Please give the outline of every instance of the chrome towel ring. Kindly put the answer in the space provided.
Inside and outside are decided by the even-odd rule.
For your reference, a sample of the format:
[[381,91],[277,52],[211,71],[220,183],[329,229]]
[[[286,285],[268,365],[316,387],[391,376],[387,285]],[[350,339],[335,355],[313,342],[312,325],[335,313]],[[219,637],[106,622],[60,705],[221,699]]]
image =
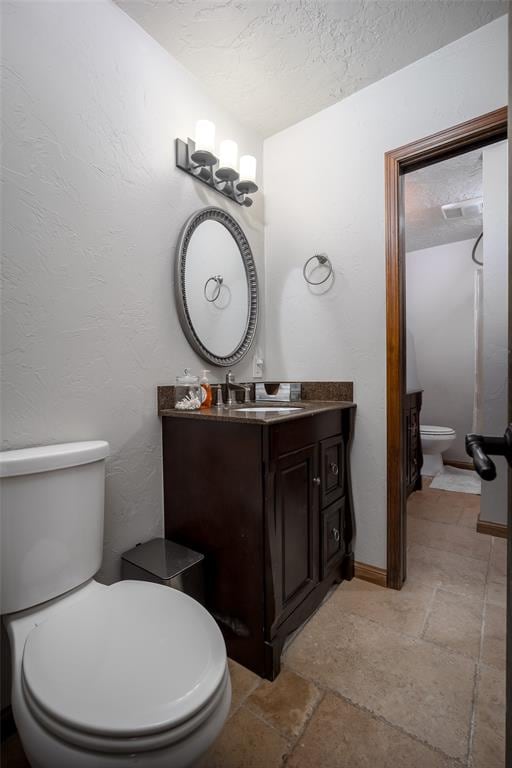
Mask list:
[[[221,287],[223,283],[223,277],[220,275],[216,275],[209,278],[206,282],[204,286],[204,297],[210,304],[216,301],[220,295]],[[215,282],[215,286],[211,295],[211,297],[208,297],[207,290],[207,286],[211,281]]]
[[[313,254],[305,263],[303,270],[303,275],[306,282],[310,285],[316,286],[324,283],[330,278],[333,273],[333,267],[331,262],[329,258],[326,254]],[[318,265],[326,266],[328,268],[328,272],[326,276],[321,280],[317,281],[312,281],[308,276],[307,272],[307,268],[310,262],[315,259],[318,261]]]

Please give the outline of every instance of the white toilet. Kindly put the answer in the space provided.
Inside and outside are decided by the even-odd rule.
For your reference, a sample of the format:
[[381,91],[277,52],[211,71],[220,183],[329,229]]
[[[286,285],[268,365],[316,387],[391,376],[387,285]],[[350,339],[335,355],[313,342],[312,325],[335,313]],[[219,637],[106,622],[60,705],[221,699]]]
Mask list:
[[32,768],[183,768],[193,765],[220,733],[230,707],[231,691],[224,640],[214,620],[199,603],[179,591],[149,582],[123,581],[108,587],[93,580],[101,564],[103,533],[105,459],[110,448],[106,442],[96,441],[39,447],[0,453],[1,520],[1,609],[10,640],[12,659],[12,709],[23,746]]
[[443,471],[443,462],[442,455],[453,443],[456,437],[456,431],[449,427],[426,425],[420,425],[420,434],[423,457],[423,465],[421,471],[421,475],[433,477]]

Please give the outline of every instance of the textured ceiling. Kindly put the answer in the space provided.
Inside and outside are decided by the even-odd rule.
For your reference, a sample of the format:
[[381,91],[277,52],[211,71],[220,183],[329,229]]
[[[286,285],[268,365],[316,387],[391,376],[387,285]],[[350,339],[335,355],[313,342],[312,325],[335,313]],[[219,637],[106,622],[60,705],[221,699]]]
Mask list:
[[444,220],[440,206],[447,203],[458,202],[482,196],[482,150],[476,150],[410,173],[405,176],[405,230],[406,250],[411,251],[468,239],[476,238],[482,230],[482,216],[465,219]]
[[496,0],[273,0],[115,0],[118,4],[154,38],[202,81],[213,98],[241,121],[266,137],[338,101],[506,13],[506,2]]

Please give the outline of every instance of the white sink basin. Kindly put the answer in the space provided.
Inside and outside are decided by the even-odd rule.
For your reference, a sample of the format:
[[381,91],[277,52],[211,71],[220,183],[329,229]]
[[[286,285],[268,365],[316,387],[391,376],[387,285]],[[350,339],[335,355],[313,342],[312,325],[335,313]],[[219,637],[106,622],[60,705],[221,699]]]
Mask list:
[[304,409],[299,406],[255,406],[253,407],[246,407],[236,408],[237,412],[246,413],[277,414],[285,414]]

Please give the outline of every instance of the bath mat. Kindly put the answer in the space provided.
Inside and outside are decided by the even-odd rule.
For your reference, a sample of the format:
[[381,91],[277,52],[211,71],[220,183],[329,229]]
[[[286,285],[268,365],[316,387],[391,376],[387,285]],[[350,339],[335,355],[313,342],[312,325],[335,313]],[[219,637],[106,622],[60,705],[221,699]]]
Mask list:
[[461,469],[450,466],[445,466],[443,471],[433,478],[430,488],[451,491],[481,495],[481,481],[478,475],[475,471]]

